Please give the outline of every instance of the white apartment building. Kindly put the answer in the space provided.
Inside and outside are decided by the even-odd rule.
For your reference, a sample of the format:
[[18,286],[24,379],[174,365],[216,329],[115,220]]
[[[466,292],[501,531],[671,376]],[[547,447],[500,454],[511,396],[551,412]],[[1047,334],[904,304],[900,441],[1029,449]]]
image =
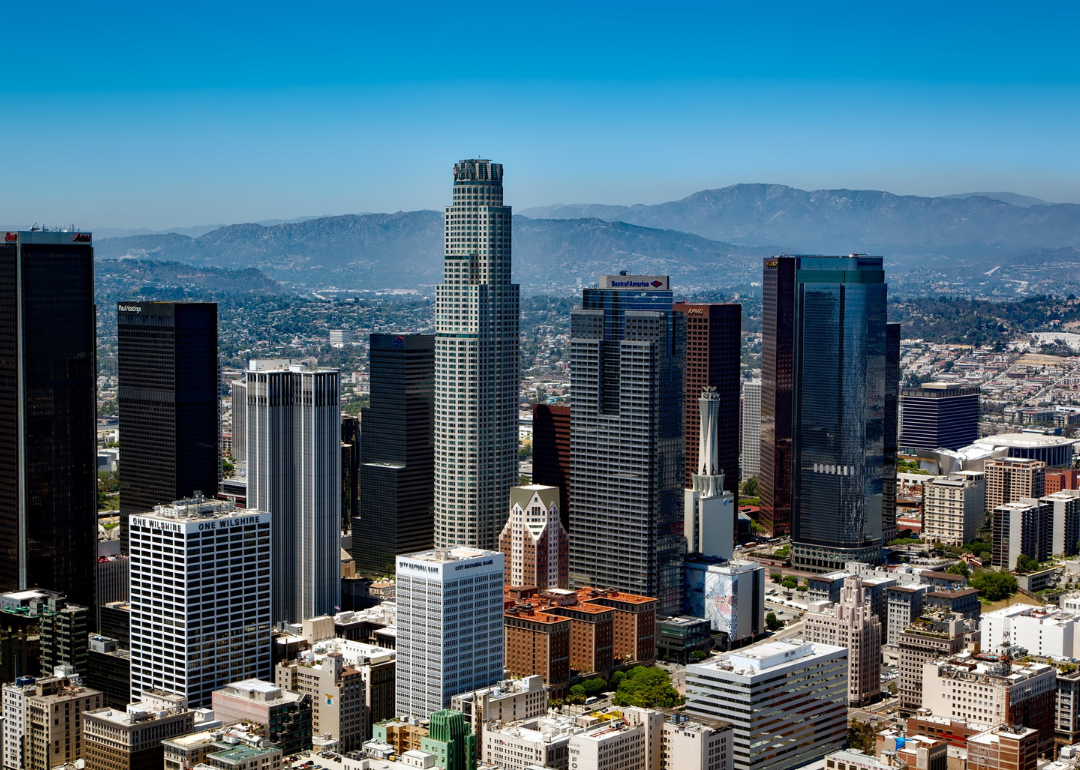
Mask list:
[[1052,739],[1054,700],[1056,693],[1056,673],[1053,667],[1041,663],[1013,664],[1004,661],[982,659],[969,653],[962,653],[946,659],[925,662],[923,668],[922,706],[936,716],[992,727],[1020,720],[1016,717],[1023,703],[1045,701],[1045,717],[1051,729],[1048,738]]
[[504,555],[498,552],[462,547],[454,547],[398,556],[396,561],[397,645],[396,712],[398,716],[425,717],[449,706],[452,696],[494,685],[503,677],[503,593]]
[[575,718],[556,714],[506,723],[496,721],[490,722],[482,734],[481,757],[484,762],[506,770],[525,770],[531,766],[546,768],[550,770],[569,770],[569,743],[572,735],[582,729],[575,725]]
[[332,613],[340,606],[341,478],[340,375],[337,370],[311,368],[308,364],[279,360],[251,361],[246,376],[247,503],[253,508],[270,513],[273,531],[273,561],[272,620],[275,625]]
[[1007,647],[1022,646],[1030,655],[1071,658],[1080,656],[1080,616],[1051,606],[1014,605],[980,615],[980,629],[983,648],[989,652],[1005,652]]
[[1040,504],[1049,510],[1051,531],[1051,554],[1055,556],[1073,556],[1080,551],[1080,490],[1064,489],[1040,498]]
[[130,570],[131,699],[136,702],[144,690],[161,690],[184,695],[192,707],[209,706],[213,689],[241,679],[268,678],[271,673],[271,570],[271,514],[255,510],[236,509],[233,503],[197,497],[154,508],[155,512],[129,517]]
[[503,204],[503,165],[482,159],[458,161],[453,170],[453,205],[445,208],[445,244],[444,277],[436,292],[434,447],[435,455],[434,507],[435,547],[465,546],[495,550],[505,517],[509,490],[518,480],[519,319],[519,286],[511,283],[512,210]]
[[692,716],[725,721],[734,727],[734,770],[789,770],[821,757],[828,752],[842,748],[846,739],[847,711],[848,652],[845,648],[799,640],[782,640],[726,654],[715,660],[687,666],[686,712]]
[[923,486],[924,515],[923,536],[929,541],[937,541],[947,545],[961,546],[975,539],[979,528],[986,523],[986,482],[984,473],[973,471],[960,471],[954,474],[928,479]]
[[282,689],[311,696],[313,737],[334,742],[338,751],[346,753],[360,748],[370,728],[370,720],[367,716],[364,678],[361,670],[347,666],[341,653],[334,652],[317,657],[313,654],[302,655],[299,661],[282,661],[275,667],[275,684]]
[[761,394],[761,379],[742,380],[742,423],[740,469],[743,480],[758,476],[760,472],[760,450],[761,434],[760,430]]
[[21,770],[25,767],[23,738],[26,731],[26,698],[36,693],[35,677],[20,677],[16,682],[2,684],[2,712],[3,716],[2,733],[3,769],[8,770]]
[[568,744],[569,770],[652,770],[647,761],[647,750],[646,727],[642,725],[632,727],[621,719],[604,717],[582,731],[571,736]]
[[804,619],[804,631],[807,642],[820,643],[847,648],[849,653],[848,701],[851,706],[865,705],[880,696],[882,632],[880,620],[873,612],[861,577],[851,576],[844,579],[840,601],[823,610],[808,612]]
[[503,680],[494,686],[456,695],[451,700],[450,708],[463,714],[480,742],[484,724],[489,722],[510,723],[542,716],[547,713],[548,694],[541,676],[535,675],[521,678]]
[[348,330],[330,330],[329,335],[329,341],[332,347],[343,347],[352,343],[352,333]]
[[665,717],[662,735],[661,770],[734,770],[734,726],[728,723],[691,717],[685,714],[675,713]]

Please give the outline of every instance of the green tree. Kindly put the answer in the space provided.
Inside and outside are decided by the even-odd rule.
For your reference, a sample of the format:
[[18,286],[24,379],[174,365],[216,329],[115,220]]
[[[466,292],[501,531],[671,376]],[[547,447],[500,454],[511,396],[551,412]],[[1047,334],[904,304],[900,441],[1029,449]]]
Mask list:
[[769,612],[765,618],[766,628],[771,631],[774,631],[780,628],[782,624],[773,612]]
[[794,577],[789,575],[784,577],[781,583],[782,587],[789,590],[797,587],[797,579]]
[[970,575],[970,569],[966,563],[966,562],[961,561],[952,565],[945,570],[948,573],[962,576],[966,578]]
[[992,544],[976,540],[965,545],[964,548],[974,556],[979,557],[990,552],[992,549]]
[[231,478],[234,474],[235,469],[235,465],[227,460],[222,460],[222,473],[225,478]]
[[583,684],[578,684],[571,687],[569,692],[571,696],[581,696],[582,698],[587,697],[586,693],[586,689]]
[[779,583],[782,579],[782,573],[770,573],[770,580],[775,583]]
[[981,597],[991,602],[1001,601],[1015,594],[1018,589],[1018,584],[1015,576],[1004,572],[992,572],[984,570],[977,570],[969,582],[971,586],[979,591]]
[[603,678],[597,677],[583,681],[581,685],[587,697],[591,697],[598,696],[605,692],[608,688],[608,683]]
[[898,686],[895,681],[890,683],[888,687],[888,691],[889,695],[894,697],[898,695]]
[[750,477],[741,483],[739,490],[742,497],[750,498],[759,496],[760,488],[757,477]]
[[867,754],[872,754],[875,750],[875,733],[873,727],[868,723],[861,722],[854,718],[852,718],[849,723],[847,734],[847,744],[848,748],[857,749]]
[[796,589],[798,592],[803,593],[808,592],[808,589],[809,590],[807,585],[799,585]]
[[637,666],[625,676],[612,698],[613,704],[619,706],[635,706],[643,708],[672,708],[681,704],[683,699],[671,684],[669,675],[660,668]]
[[690,653],[689,659],[691,663],[696,663],[705,660],[708,656],[706,652],[702,650],[695,650]]
[[617,689],[620,683],[625,679],[626,675],[624,671],[619,670],[614,672],[611,677],[611,686]]
[[1023,574],[1038,571],[1040,567],[1038,560],[1021,553],[1017,558],[1016,563],[1016,572]]

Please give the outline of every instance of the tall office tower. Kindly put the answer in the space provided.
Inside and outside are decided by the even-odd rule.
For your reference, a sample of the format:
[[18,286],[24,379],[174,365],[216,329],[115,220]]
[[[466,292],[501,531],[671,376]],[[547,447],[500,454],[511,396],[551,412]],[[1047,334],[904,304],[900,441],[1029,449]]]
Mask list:
[[762,363],[759,488],[760,492],[759,522],[772,537],[791,534],[792,498],[791,480],[795,305],[794,298],[797,257],[775,257],[765,259],[763,265],[762,316]]
[[986,481],[986,505],[988,511],[992,511],[1005,504],[1018,501],[1023,498],[1039,498],[1045,495],[1046,462],[1025,458],[1006,457],[1004,458],[989,458],[984,463],[984,470]]
[[613,587],[625,592],[659,599],[661,614],[680,614],[682,588],[681,559],[687,545],[682,535],[683,468],[685,447],[683,410],[685,354],[685,315],[674,310],[667,276],[620,276],[601,276],[599,288],[584,289],[582,307],[571,312],[571,517],[570,580],[575,586]]
[[559,493],[558,488],[540,485],[514,486],[510,492],[510,515],[500,536],[500,550],[505,558],[505,581],[506,586],[533,587],[541,590],[568,587],[569,538],[561,523]]
[[117,304],[118,338],[118,395],[119,425],[123,447],[119,463],[121,551],[127,553],[128,535],[127,521],[131,514],[153,511],[155,506],[192,496],[196,491],[212,497],[217,494],[221,472],[218,357],[217,348],[217,304],[132,301]]
[[566,405],[534,404],[532,408],[533,418],[533,435],[532,480],[534,484],[553,486],[559,489],[561,505],[560,516],[563,527],[569,531],[570,441],[570,407]]
[[886,448],[884,420],[887,366],[886,301],[887,291],[881,257],[854,255],[846,257],[797,257],[793,388],[792,531],[792,566],[817,573],[842,569],[849,560],[878,564],[882,560],[883,468]]
[[397,556],[397,636],[396,715],[426,717],[449,706],[453,695],[490,686],[501,680],[503,669],[503,596],[504,558],[502,553],[461,547]]
[[882,629],[879,617],[873,613],[868,595],[859,576],[851,576],[844,579],[840,600],[831,607],[822,611],[811,611],[805,617],[805,638],[807,642],[828,644],[846,648],[849,652],[848,700],[850,706],[864,705],[878,698],[881,687]]
[[760,476],[761,422],[761,379],[742,380],[742,413],[741,422],[742,426],[740,467],[741,479],[744,480]]
[[370,406],[361,412],[365,439],[360,470],[360,519],[354,525],[352,553],[358,574],[370,577],[393,575],[397,555],[431,549],[433,542],[433,474],[434,470],[433,419],[435,357],[435,337],[431,335],[370,334]]
[[980,388],[976,386],[958,385],[954,383],[932,382],[916,387],[903,388],[900,393],[901,433],[899,444],[906,449],[922,449],[931,451],[942,448],[954,450],[970,445],[978,438],[978,428]]
[[247,458],[246,451],[246,402],[247,398],[246,391],[246,383],[241,381],[231,383],[230,390],[232,409],[232,455],[235,462],[246,462]]
[[898,444],[899,404],[900,352],[901,325],[899,323],[886,323],[885,389],[884,426],[884,455],[882,505],[882,542],[887,543],[897,538],[896,511]]
[[250,362],[247,378],[247,442],[248,466],[247,505],[270,514],[273,525],[273,558],[272,623],[299,622],[304,619],[333,613],[341,605],[340,558],[341,509],[340,374],[337,370],[309,369],[306,365],[275,360]]
[[719,466],[718,416],[721,410],[721,397],[714,388],[709,387],[698,396],[699,430],[697,452],[698,466],[692,476],[692,488],[684,490],[684,530],[688,552],[731,559],[734,549],[735,531],[738,514],[733,493],[724,491],[725,474]]
[[672,307],[686,317],[685,422],[685,488],[692,488],[692,476],[698,465],[698,431],[699,423],[698,400],[704,388],[715,388],[719,396],[717,419],[717,454],[719,467],[732,491],[739,482],[740,422],[741,304],[727,304],[675,303]]
[[360,417],[342,413],[341,418],[341,475],[342,485],[341,499],[342,531],[352,531],[353,521],[360,516],[359,501],[360,479],[360,454],[361,426]]
[[254,510],[236,509],[232,502],[208,500],[202,497],[177,501],[131,518],[131,653],[130,657],[131,701],[137,700],[144,690],[162,690],[186,696],[192,708],[210,705],[212,691],[236,680],[271,675],[271,514]]
[[6,232],[0,245],[0,594],[40,585],[63,594],[74,603],[94,608],[97,554],[96,457],[96,347],[93,254],[89,232]]
[[503,165],[486,160],[464,160],[454,165],[453,205],[445,208],[445,247],[444,282],[437,289],[435,357],[435,422],[434,543],[438,548],[459,545],[495,550],[504,520],[509,491],[518,479],[519,316],[519,287],[511,282],[511,208],[503,205]]

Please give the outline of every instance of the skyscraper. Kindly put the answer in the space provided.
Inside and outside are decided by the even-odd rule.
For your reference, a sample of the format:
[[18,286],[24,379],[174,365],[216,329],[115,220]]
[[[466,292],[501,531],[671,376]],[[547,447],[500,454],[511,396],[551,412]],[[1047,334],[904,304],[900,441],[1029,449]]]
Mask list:
[[369,577],[394,575],[396,555],[431,549],[433,542],[433,480],[434,454],[432,438],[434,385],[435,337],[431,335],[370,334],[370,406],[361,413],[364,436],[360,470],[360,517],[354,524],[352,553],[358,573]]
[[231,385],[232,417],[232,455],[235,462],[246,462],[246,384],[242,381],[234,381]]
[[510,514],[500,537],[500,549],[505,558],[505,586],[532,587],[540,590],[568,587],[568,559],[569,545],[567,533],[561,524],[559,490],[555,487],[539,485],[513,486],[510,495]]
[[330,613],[341,604],[340,593],[341,501],[340,374],[337,370],[308,369],[306,365],[277,360],[250,362],[247,378],[247,444],[248,466],[247,505],[270,514],[272,523],[273,563],[272,622],[293,622]]
[[65,594],[72,603],[94,608],[97,555],[96,458],[96,344],[93,255],[90,233],[29,231],[4,233],[0,248],[0,593],[37,586]]
[[725,475],[718,463],[718,416],[721,404],[720,395],[712,388],[707,388],[698,397],[699,410],[698,466],[692,476],[692,488],[684,490],[684,521],[683,530],[688,552],[729,559],[733,556],[738,511],[733,494],[725,491]]
[[582,307],[571,313],[571,519],[570,576],[572,584],[613,587],[625,592],[660,599],[660,613],[679,614],[682,590],[681,559],[687,545],[682,532],[683,515],[685,316],[672,308],[672,293],[666,276],[620,276],[601,276],[599,288],[584,289]]
[[261,511],[236,509],[233,503],[200,497],[172,502],[146,514],[135,514],[131,519],[131,696],[134,701],[146,690],[163,690],[186,696],[193,707],[210,705],[212,691],[235,680],[268,677],[271,671],[271,573],[277,571],[277,563],[271,561],[271,515]]
[[217,351],[217,304],[131,301],[117,304],[118,338],[118,391],[119,425],[123,447],[119,461],[121,551],[127,553],[127,520],[133,513],[148,512],[159,506],[201,492],[211,497],[217,494],[221,471],[218,356]]
[[900,323],[886,323],[886,336],[884,432],[883,500],[882,505],[882,542],[886,544],[897,538],[896,512],[898,443],[899,439],[900,348],[901,328]]
[[881,258],[855,254],[845,257],[797,257],[795,308],[792,492],[792,563],[796,568],[821,572],[842,569],[847,561],[881,563],[882,539],[887,354],[886,313],[887,290]]
[[398,556],[396,563],[397,638],[396,715],[420,717],[448,707],[452,696],[494,685],[503,677],[503,596],[504,558],[501,553],[461,547]]
[[754,379],[742,381],[742,414],[741,421],[742,425],[740,471],[742,480],[760,476],[761,424],[761,379]]
[[464,160],[454,165],[454,205],[446,207],[444,281],[437,289],[435,359],[435,444],[434,541],[437,547],[459,545],[495,550],[505,517],[509,491],[518,479],[519,313],[519,287],[511,282],[511,208],[503,205],[503,165],[486,160]]
[[773,537],[791,533],[792,480],[791,475],[792,443],[792,403],[795,309],[794,295],[797,257],[773,257],[764,260],[762,314],[762,355],[760,476],[760,523]]
[[532,406],[533,422],[533,434],[532,483],[558,487],[560,495],[560,517],[564,528],[569,530],[570,439],[570,405],[538,404]]
[[936,450],[942,448],[953,450],[972,444],[978,437],[978,428],[980,388],[943,382],[934,382],[915,387],[903,388],[900,394],[901,429],[900,446],[912,449]]
[[699,424],[698,401],[704,388],[714,388],[719,396],[717,419],[717,459],[729,491],[736,491],[739,480],[740,424],[741,304],[727,304],[675,303],[673,307],[686,317],[685,433],[685,488],[692,488],[692,475],[698,467],[698,434]]

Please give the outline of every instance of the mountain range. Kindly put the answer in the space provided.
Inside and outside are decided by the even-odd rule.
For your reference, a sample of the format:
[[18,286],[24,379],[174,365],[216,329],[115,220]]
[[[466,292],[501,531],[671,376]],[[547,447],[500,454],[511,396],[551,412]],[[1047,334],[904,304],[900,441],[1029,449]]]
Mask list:
[[[1038,256],[1034,273],[1010,282],[1045,283],[1073,263],[1075,248],[1080,246],[1080,204],[1051,204],[1011,193],[977,193],[931,198],[861,190],[800,190],[780,185],[746,184],[695,193],[681,200],[652,205],[561,204],[525,210],[513,219],[514,279],[530,290],[557,290],[593,282],[598,274],[619,271],[671,274],[681,290],[741,286],[760,278],[760,257],[778,253],[871,253],[884,255],[889,269],[948,271],[961,267],[965,281],[980,281],[988,272],[995,282],[1024,269],[1030,253]],[[369,289],[427,287],[441,280],[443,244],[442,213],[432,211],[323,217],[283,223],[227,225],[196,236],[178,233],[146,234],[96,240],[96,253],[103,258],[137,257],[232,269],[255,267],[274,279],[293,286]]]

